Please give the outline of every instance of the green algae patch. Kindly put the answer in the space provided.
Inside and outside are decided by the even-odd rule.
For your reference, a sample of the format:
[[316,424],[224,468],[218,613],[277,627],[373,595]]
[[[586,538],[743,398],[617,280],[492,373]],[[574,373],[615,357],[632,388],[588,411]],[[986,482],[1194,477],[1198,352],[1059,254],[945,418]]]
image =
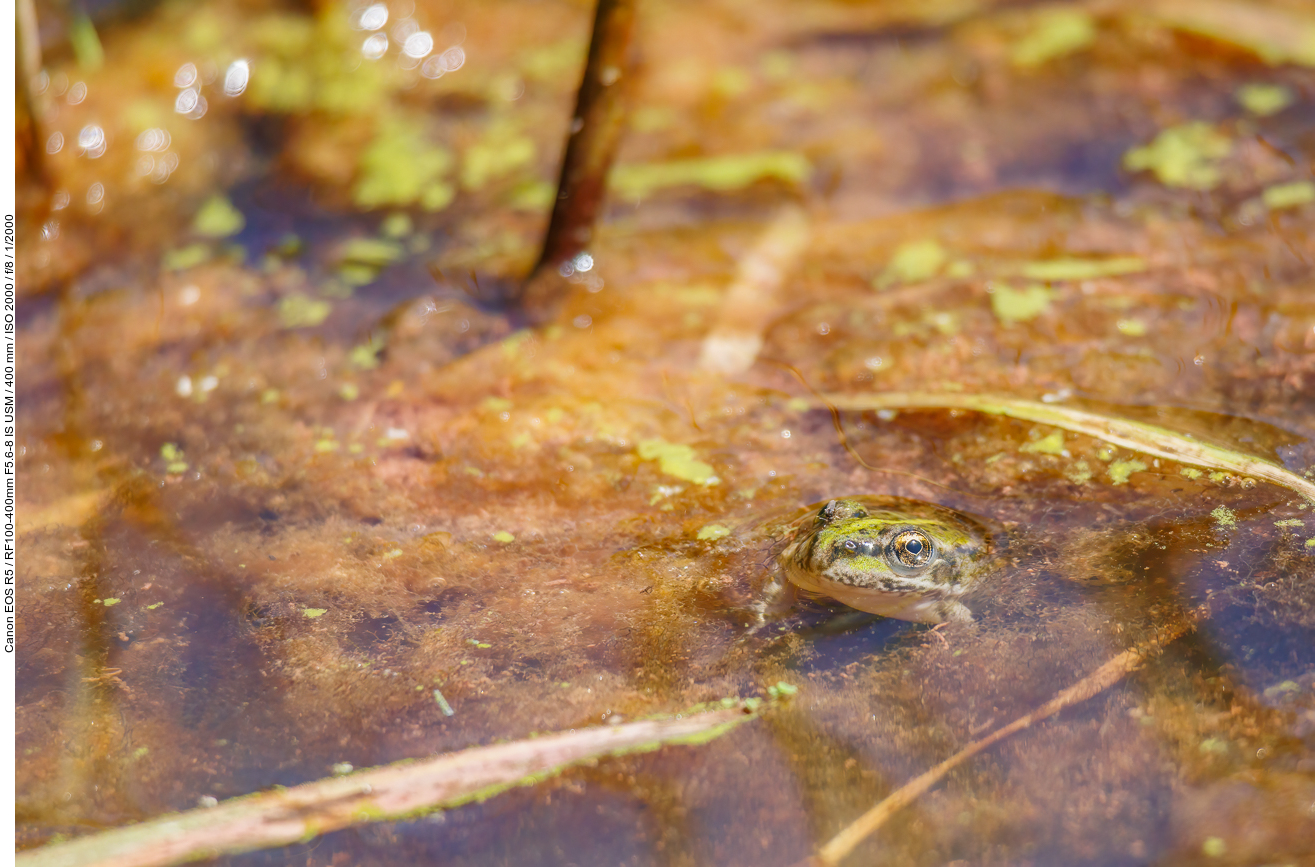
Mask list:
[[191,227],[195,233],[204,237],[217,239],[229,237],[238,233],[245,227],[245,219],[241,212],[235,208],[227,198],[222,195],[215,195],[207,199],[195,216]]
[[161,266],[165,271],[184,271],[202,264],[210,260],[214,252],[208,243],[198,242],[184,247],[168,250],[162,255]]
[[292,329],[318,326],[332,313],[332,306],[329,302],[313,298],[300,294],[293,294],[280,299],[277,310],[282,328]]
[[448,149],[429,140],[423,125],[410,119],[393,117],[383,121],[373,140],[362,153],[358,163],[358,177],[351,194],[356,206],[367,209],[394,206],[418,205],[429,211],[437,211],[447,207],[455,197],[455,188],[443,179],[454,166],[454,158]]
[[665,474],[700,485],[715,485],[720,481],[715,474],[712,466],[696,459],[694,450],[689,445],[669,443],[660,439],[650,439],[639,442],[637,452],[642,460],[655,460],[659,462],[660,470]]
[[100,70],[104,64],[104,51],[93,22],[86,14],[79,13],[74,15],[67,32],[69,41],[79,68],[88,71]]
[[[340,10],[326,8],[323,14],[316,17],[283,13],[264,14],[248,24],[241,41],[253,43],[257,49],[252,63],[250,81],[244,97],[262,111],[286,113],[321,111],[332,114],[365,114],[375,111],[387,100],[398,79],[386,64],[361,63],[359,37]],[[222,28],[197,26],[196,39],[209,43]],[[206,49],[211,52],[233,51],[227,43]]]
[[382,268],[401,259],[405,253],[403,247],[394,241],[376,238],[353,238],[342,245],[338,252],[337,259],[340,263],[351,263]]
[[1237,523],[1236,515],[1233,511],[1226,507],[1221,505],[1212,510],[1211,516],[1220,527],[1227,528],[1234,528]]
[[356,345],[349,354],[348,361],[359,370],[369,370],[379,366],[378,353],[384,346],[377,345],[373,343]]
[[1011,325],[1016,323],[1030,321],[1048,310],[1054,297],[1054,292],[1043,285],[1033,284],[1017,290],[1005,283],[991,283],[991,306],[994,314],[1004,325]]
[[1218,164],[1232,153],[1233,142],[1208,122],[1194,121],[1163,130],[1150,144],[1131,149],[1124,155],[1123,166],[1130,171],[1151,171],[1161,183],[1170,186],[1204,191],[1215,188],[1223,178]]
[[512,533],[505,531],[499,531],[493,534],[492,538],[496,541],[504,544],[508,544],[515,541],[515,537]]
[[1135,337],[1139,337],[1144,336],[1147,332],[1147,326],[1144,321],[1137,319],[1119,319],[1116,323],[1116,327],[1118,331],[1126,336]]
[[574,86],[578,83],[581,74],[582,64],[588,48],[587,44],[576,38],[567,38],[534,49],[524,53],[520,60],[520,70],[525,77],[534,81]]
[[111,607],[118,604],[122,601],[120,598],[106,598],[102,600],[102,604],[106,607]]
[[1020,275],[1028,280],[1047,281],[1077,281],[1119,276],[1143,272],[1148,268],[1143,258],[1132,256],[1103,258],[1079,258],[1071,257],[1027,262],[1020,269]]
[[1064,454],[1064,438],[1062,432],[1056,431],[1040,439],[1021,446],[1020,452],[1047,454],[1056,456]]
[[482,189],[492,181],[505,177],[533,165],[536,155],[536,148],[533,140],[504,123],[494,123],[481,140],[468,147],[463,154],[460,181],[463,189],[474,191]]
[[380,234],[386,238],[397,239],[402,239],[411,234],[414,230],[413,222],[409,215],[403,212],[396,212],[387,216],[380,225]]
[[302,610],[302,615],[313,620],[324,615],[328,609],[318,608],[307,608]]
[[1282,519],[1284,520],[1275,521],[1273,526],[1280,528],[1287,528],[1304,527],[1304,522],[1299,519]]
[[161,446],[160,453],[161,457],[166,463],[166,472],[173,475],[180,474],[187,471],[189,465],[184,459],[183,451],[172,442],[167,442]]
[[1279,696],[1295,694],[1301,692],[1301,687],[1298,682],[1291,680],[1286,680],[1264,689],[1264,696],[1271,698]]
[[1263,83],[1253,83],[1241,86],[1235,94],[1236,101],[1249,112],[1258,116],[1267,116],[1275,114],[1285,109],[1295,102],[1296,97],[1291,89],[1282,85]]
[[759,152],[638,164],[619,165],[611,173],[609,185],[620,197],[633,200],[644,199],[659,190],[681,186],[695,186],[716,191],[740,190],[760,180],[774,180],[793,185],[802,185],[811,176],[812,166],[806,157],[795,151],[764,151]]
[[917,283],[928,279],[939,273],[948,259],[948,253],[942,245],[934,239],[921,239],[901,244],[894,252],[887,266],[874,282],[875,288],[882,289],[901,283]]
[[1300,207],[1315,202],[1315,183],[1308,181],[1298,181],[1270,186],[1263,191],[1261,199],[1265,207],[1270,210],[1279,210]]
[[730,529],[720,524],[709,524],[700,529],[697,535],[697,539],[703,541],[714,541],[725,537],[730,534]]
[[1114,485],[1127,484],[1132,473],[1146,470],[1148,465],[1138,459],[1123,461],[1117,461],[1112,463],[1107,470],[1108,475]]
[[1180,474],[1188,479],[1197,480],[1203,477],[1203,471],[1190,467],[1185,467],[1180,470]]
[[338,278],[349,287],[353,285],[367,285],[373,283],[379,276],[379,272],[404,256],[406,252],[400,243],[384,238],[353,238],[340,246],[337,252],[338,268]]
[[556,188],[553,184],[541,179],[532,179],[518,184],[511,190],[506,203],[515,210],[530,212],[538,212],[547,211],[552,207],[556,193]]
[[1038,66],[1048,61],[1074,53],[1089,47],[1096,41],[1097,29],[1093,17],[1085,10],[1065,8],[1045,9],[1035,16],[1035,21],[1029,31],[1014,43],[1010,51],[1010,61],[1015,67],[1028,68]]
[[1093,472],[1089,464],[1084,460],[1079,460],[1067,469],[1064,474],[1066,479],[1075,484],[1080,485],[1084,485],[1090,481],[1093,477]]

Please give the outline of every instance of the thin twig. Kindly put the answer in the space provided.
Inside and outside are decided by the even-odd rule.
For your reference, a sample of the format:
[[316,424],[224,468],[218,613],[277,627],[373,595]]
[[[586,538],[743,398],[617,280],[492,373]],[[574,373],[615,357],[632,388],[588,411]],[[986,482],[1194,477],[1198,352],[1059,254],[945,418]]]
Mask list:
[[1042,706],[970,744],[939,764],[903,785],[865,813],[825,844],[807,864],[811,867],[835,867],[893,815],[936,785],[952,770],[974,756],[1013,734],[1053,715],[1063,709],[1097,695],[1140,667],[1150,658],[1159,654],[1165,646],[1194,627],[1195,619],[1189,618],[1148,641],[1116,655],[1091,674],[1057,694]]
[[192,860],[285,845],[353,825],[410,818],[425,812],[480,801],[513,787],[534,784],[581,763],[604,757],[651,751],[667,745],[704,743],[755,717],[770,702],[737,702],[732,706],[684,715],[678,719],[652,720],[586,729],[466,750],[419,761],[411,760],[285,789],[232,799],[216,807],[196,809],[18,854],[18,867],[162,867]]
[[626,114],[626,96],[632,64],[630,59],[635,17],[635,0],[598,0],[589,51],[566,146],[553,210],[539,260],[519,292],[521,307],[534,318],[546,319],[567,286],[558,269],[587,248],[592,239],[595,222],[607,190],[608,175],[624,130]]

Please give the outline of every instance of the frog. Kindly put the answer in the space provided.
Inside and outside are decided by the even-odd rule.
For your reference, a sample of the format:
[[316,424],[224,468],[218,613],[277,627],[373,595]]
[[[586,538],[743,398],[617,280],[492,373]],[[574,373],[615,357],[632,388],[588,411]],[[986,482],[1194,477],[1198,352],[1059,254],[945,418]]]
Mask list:
[[1004,538],[992,521],[928,502],[892,496],[850,496],[812,505],[792,526],[794,533],[776,560],[786,581],[809,594],[825,596],[858,610],[900,620],[931,624],[974,621],[973,614],[962,599],[994,569]]

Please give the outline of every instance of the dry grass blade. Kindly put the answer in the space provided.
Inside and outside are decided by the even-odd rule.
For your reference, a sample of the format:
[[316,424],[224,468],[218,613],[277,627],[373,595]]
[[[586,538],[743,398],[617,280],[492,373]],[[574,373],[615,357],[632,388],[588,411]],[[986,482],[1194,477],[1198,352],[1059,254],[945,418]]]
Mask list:
[[1192,628],[1195,621],[1189,619],[1149,641],[1116,655],[1091,674],[1057,694],[1042,706],[970,744],[949,758],[905,784],[877,804],[825,844],[807,864],[811,867],[836,867],[862,842],[881,827],[893,815],[933,787],[952,770],[972,757],[1013,734],[1053,715],[1063,709],[1099,694],[1139,667],[1150,657],[1157,655],[1163,647]]
[[539,782],[575,765],[604,757],[651,751],[667,745],[704,743],[753,718],[765,704],[746,702],[672,719],[634,722],[469,749],[424,760],[401,762],[345,776],[322,780],[287,789],[233,799],[215,807],[193,810],[19,854],[16,863],[22,867],[141,867],[177,864],[206,857],[280,846],[353,825],[412,817],[423,812],[482,800],[513,787]]
[[1125,448],[1191,465],[1260,478],[1296,492],[1315,503],[1315,484],[1273,462],[1227,448],[1210,444],[1161,427],[1131,420],[1063,406],[998,396],[945,393],[878,393],[869,395],[819,395],[826,404],[840,410],[858,410],[933,408],[965,409],[1041,423],[1088,435]]

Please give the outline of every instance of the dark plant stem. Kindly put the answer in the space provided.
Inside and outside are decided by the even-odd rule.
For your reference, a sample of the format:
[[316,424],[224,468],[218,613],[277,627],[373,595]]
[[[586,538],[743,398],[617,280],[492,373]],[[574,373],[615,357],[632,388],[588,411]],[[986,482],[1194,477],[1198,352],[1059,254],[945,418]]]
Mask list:
[[624,128],[635,17],[635,0],[598,0],[587,63],[573,114],[551,219],[543,243],[540,258],[515,299],[531,319],[544,320],[550,315],[568,286],[560,273],[561,266],[589,247],[593,237],[594,225],[607,190],[607,178]]

